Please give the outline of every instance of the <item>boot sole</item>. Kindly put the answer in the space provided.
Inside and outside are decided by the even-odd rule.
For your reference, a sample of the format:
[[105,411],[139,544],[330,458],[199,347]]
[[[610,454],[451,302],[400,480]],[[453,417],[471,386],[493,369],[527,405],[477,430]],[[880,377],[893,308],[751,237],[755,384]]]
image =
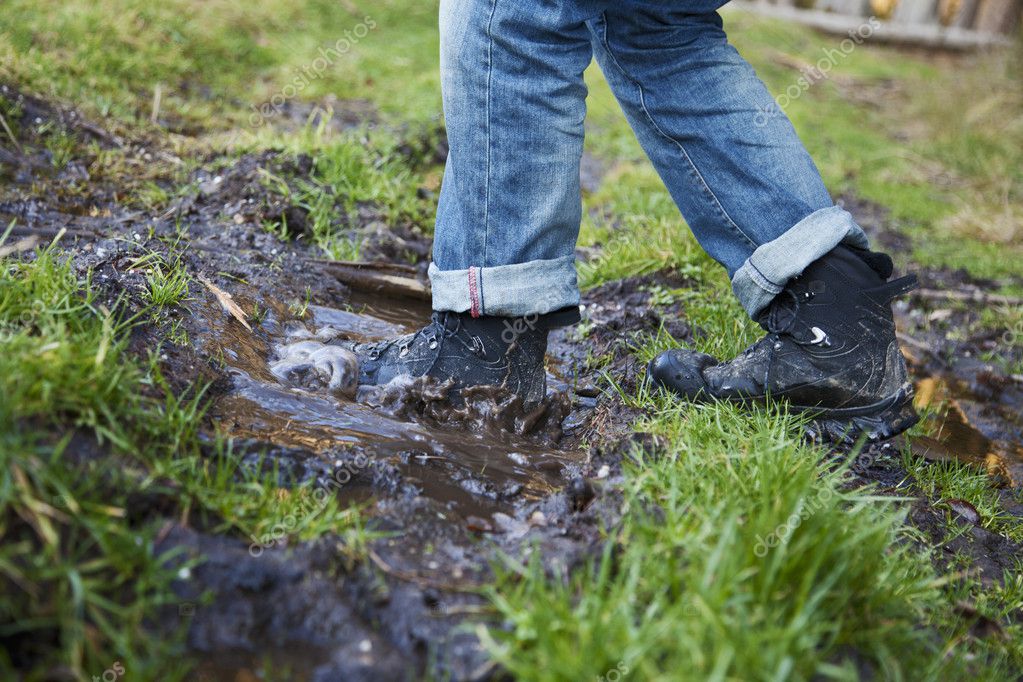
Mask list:
[[854,444],[864,438],[868,442],[877,442],[887,440],[906,431],[919,421],[919,417],[913,405],[913,386],[907,383],[891,396],[871,405],[861,407],[829,410],[792,406],[793,411],[812,415],[812,421],[806,426],[806,433],[812,440],[825,441],[840,444]]
[[[797,413],[811,415],[812,421],[806,426],[806,433],[812,440],[843,444],[854,444],[864,437],[869,442],[877,442],[890,439],[906,431],[919,421],[919,416],[913,406],[913,385],[907,382],[893,394],[873,404],[851,408],[832,408],[800,406],[789,403],[790,410]],[[725,399],[734,404],[764,403],[762,398]],[[648,364],[646,376],[650,381],[650,369]],[[706,402],[700,395],[695,400]],[[672,391],[667,386],[662,389]]]

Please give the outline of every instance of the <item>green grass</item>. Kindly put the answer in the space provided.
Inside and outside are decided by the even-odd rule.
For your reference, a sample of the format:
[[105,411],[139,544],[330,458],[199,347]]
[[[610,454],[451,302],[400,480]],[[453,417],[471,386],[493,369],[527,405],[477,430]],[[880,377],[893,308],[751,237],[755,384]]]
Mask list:
[[[367,132],[362,140],[330,134],[323,125],[309,125],[290,135],[265,135],[239,149],[255,151],[266,146],[280,148],[292,154],[312,154],[314,165],[309,178],[281,177],[265,170],[261,170],[261,180],[270,197],[280,197],[285,203],[305,209],[311,241],[329,257],[338,260],[358,260],[364,234],[359,230],[364,224],[379,221],[391,225],[410,225],[426,233],[431,233],[434,205],[419,198],[415,190],[425,182],[423,176],[398,149],[400,142],[393,134],[386,131]],[[287,238],[287,226],[283,220],[263,226],[283,238]]]
[[60,664],[81,678],[99,675],[117,660],[137,679],[181,679],[188,671],[179,659],[181,641],[173,632],[161,637],[138,636],[160,606],[175,601],[169,585],[188,564],[154,552],[154,539],[162,520],[128,522],[128,495],[170,494],[183,512],[221,532],[234,533],[265,549],[285,538],[307,539],[339,532],[353,552],[365,541],[356,509],[342,508],[334,495],[305,487],[283,489],[273,468],[262,472],[240,468],[229,442],[219,439],[204,449],[197,434],[204,419],[201,389],[175,396],[163,379],[155,355],[138,359],[126,353],[127,334],[135,321],[150,314],[145,308],[131,320],[99,304],[89,279],[80,281],[58,250],[50,246],[24,260],[0,259],[0,443],[0,641],[0,676],[12,675],[13,664],[29,679],[41,679],[45,670]]
[[603,557],[567,580],[546,580],[537,566],[512,568],[491,595],[504,617],[514,625],[508,633],[495,629],[492,650],[518,679],[593,679],[623,662],[638,679],[808,679],[814,676],[855,678],[848,655],[854,651],[887,679],[922,679],[916,674],[940,662],[928,633],[917,627],[937,601],[937,583],[924,562],[895,540],[902,534],[901,517],[893,503],[864,490],[842,490],[844,471],[818,465],[819,453],[799,443],[795,420],[775,411],[757,411],[750,415],[725,406],[693,407],[673,400],[647,398],[641,402],[656,409],[655,416],[638,427],[665,436],[671,444],[666,452],[637,453],[627,472],[624,523],[610,533]]
[[187,297],[190,278],[178,254],[171,263],[156,252],[152,252],[148,256],[134,263],[132,267],[136,269],[143,268],[146,272],[148,302],[158,309],[177,304]]
[[[252,6],[229,0],[170,0],[158,5],[140,0],[11,1],[0,20],[0,78],[24,83],[44,95],[72,101],[93,115],[110,116],[127,123],[148,125],[156,84],[162,87],[161,116],[179,128],[222,128],[224,124],[245,124],[255,107],[281,93],[314,99],[341,92],[345,98],[364,98],[372,89],[385,113],[402,114],[403,118],[429,119],[440,109],[436,72],[416,65],[431,63],[436,52],[436,38],[430,31],[436,24],[435,7],[394,2],[271,1]],[[317,62],[322,48],[333,63]],[[400,33],[401,50],[392,49]],[[377,83],[389,84],[387,94]]]

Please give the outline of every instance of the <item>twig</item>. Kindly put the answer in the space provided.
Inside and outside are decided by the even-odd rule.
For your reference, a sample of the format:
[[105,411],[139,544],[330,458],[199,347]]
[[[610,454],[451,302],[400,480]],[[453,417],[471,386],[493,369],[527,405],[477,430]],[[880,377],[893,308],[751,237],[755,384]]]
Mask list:
[[16,138],[2,113],[0,113],[0,123],[20,155],[24,156],[24,151],[19,142]]
[[23,238],[11,245],[7,246],[0,246],[0,258],[4,258],[11,254],[24,252],[33,249],[39,244],[40,240],[39,236],[34,235]]
[[1023,305],[1023,298],[983,292],[978,290],[972,291],[956,290],[920,289],[911,294],[923,298],[933,300],[948,300],[1003,304],[1008,305]]
[[177,156],[165,151],[160,150],[155,152],[158,157],[164,160],[179,166],[184,165],[184,162]]
[[316,263],[331,266],[340,266],[350,268],[356,268],[367,271],[374,272],[386,273],[399,276],[416,276],[417,270],[412,266],[399,263],[356,261],[346,261],[314,258],[309,261]]
[[396,569],[388,565],[374,550],[370,549],[367,554],[374,564],[383,572],[406,582],[412,582],[422,587],[428,587],[439,590],[456,592],[475,593],[479,591],[479,586],[468,584],[456,584],[440,582],[417,574]]
[[897,331],[896,336],[898,340],[905,344],[939,357],[938,355],[930,345],[924,342],[914,338],[902,332]]
[[19,225],[12,228],[11,235],[26,237],[36,236],[42,238],[52,238],[63,231],[73,237],[103,238],[98,232],[62,227],[32,227]]
[[203,275],[199,274],[197,278],[215,297],[223,309],[243,325],[250,333],[252,329],[246,318],[246,314],[233,300],[233,296],[229,293],[221,289]]
[[151,123],[155,125],[158,124],[158,120],[161,106],[162,94],[162,83],[157,83],[154,87],[150,119]]
[[334,261],[312,258],[312,262],[325,268],[340,281],[357,290],[396,296],[403,296],[425,301],[431,300],[431,291],[429,285],[416,278],[414,268],[395,264],[341,261]]

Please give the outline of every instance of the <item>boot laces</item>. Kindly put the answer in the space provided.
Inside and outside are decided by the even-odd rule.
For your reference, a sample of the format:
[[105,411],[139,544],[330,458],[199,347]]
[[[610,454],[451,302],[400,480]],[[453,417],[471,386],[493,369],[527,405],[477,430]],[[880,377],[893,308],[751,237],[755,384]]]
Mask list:
[[763,323],[769,333],[757,342],[743,351],[743,355],[747,356],[755,352],[764,345],[774,344],[780,336],[791,336],[799,317],[799,313],[803,302],[813,298],[814,294],[813,290],[790,286],[782,290],[772,302]]
[[[482,356],[484,349],[484,343],[478,335],[460,334],[464,329],[463,323],[458,315],[445,311],[433,313],[429,324],[408,335],[397,339],[387,340],[374,345],[369,352],[370,356],[376,359],[387,351],[391,346],[397,344],[399,357],[404,357],[421,337],[431,350],[436,350],[445,340],[450,339],[457,342],[470,352]],[[468,341],[463,337],[468,336]]]
[[[785,288],[778,296],[772,304],[767,317],[766,326],[769,332],[778,335],[788,334],[792,329],[798,316],[800,305],[800,296],[789,288]],[[807,291],[806,296],[812,296]]]

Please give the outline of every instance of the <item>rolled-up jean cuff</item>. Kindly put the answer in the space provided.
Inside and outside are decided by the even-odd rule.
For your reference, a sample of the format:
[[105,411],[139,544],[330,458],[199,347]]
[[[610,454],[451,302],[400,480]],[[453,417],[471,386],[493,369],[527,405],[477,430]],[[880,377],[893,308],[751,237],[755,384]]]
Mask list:
[[749,315],[754,318],[781,292],[789,281],[800,274],[812,263],[842,243],[861,248],[868,248],[868,238],[847,211],[838,206],[834,206],[814,212],[792,227],[779,237],[758,247],[732,277],[732,289]]
[[537,260],[519,264],[488,267],[472,267],[460,270],[441,270],[432,262],[429,268],[429,277],[431,282],[433,307],[435,311],[471,312],[474,316],[483,315],[514,317],[532,314],[544,314],[572,306],[578,306],[580,301],[574,257],[568,256],[550,260]]

